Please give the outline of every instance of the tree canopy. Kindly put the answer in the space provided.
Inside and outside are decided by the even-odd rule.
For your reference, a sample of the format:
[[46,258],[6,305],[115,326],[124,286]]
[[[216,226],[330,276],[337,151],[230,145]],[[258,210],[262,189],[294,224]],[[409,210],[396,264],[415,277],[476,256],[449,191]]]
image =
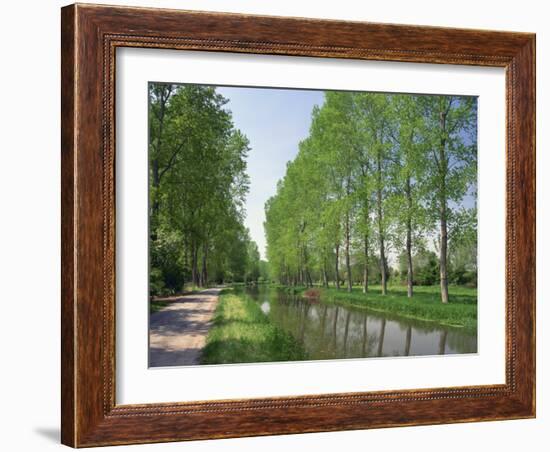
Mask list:
[[[271,275],[284,284],[312,286],[316,280],[326,286],[332,281],[337,289],[343,284],[350,292],[354,283],[361,282],[364,292],[369,291],[369,282],[379,283],[385,295],[390,277],[401,277],[407,282],[409,298],[413,296],[413,285],[428,281],[441,283],[441,300],[448,302],[448,281],[475,284],[477,233],[475,199],[477,180],[477,102],[472,97],[343,92],[326,92],[323,105],[313,109],[309,136],[300,143],[297,157],[287,164],[286,174],[278,184],[276,194],[265,204],[267,252]],[[437,251],[438,276],[432,278],[434,257]],[[394,272],[389,263],[390,255],[395,255]]]
[[246,160],[249,149],[249,141],[243,133],[234,127],[230,111],[226,108],[227,100],[210,86],[149,83],[149,172],[150,194],[150,285],[152,294],[180,291],[186,282],[205,287],[209,282],[242,281],[259,278],[259,253],[244,224],[244,205],[249,186],[249,178],[246,169]]
[[245,205],[250,183],[246,164],[250,146],[247,136],[236,128],[226,99],[213,86],[149,83],[149,154],[150,288],[152,294],[178,292],[186,283],[204,287],[211,283],[265,281],[274,280],[287,285],[330,285],[350,291],[354,285],[361,284],[363,292],[369,292],[371,284],[379,284],[382,295],[387,293],[389,283],[406,283],[408,297],[413,297],[415,284],[440,284],[442,302],[448,302],[448,284],[477,284],[477,103],[474,97],[326,91],[323,104],[313,108],[308,136],[299,143],[296,157],[287,163],[285,176],[277,183],[276,194],[266,201],[264,229],[267,243],[267,262],[261,260],[260,253],[245,225]]

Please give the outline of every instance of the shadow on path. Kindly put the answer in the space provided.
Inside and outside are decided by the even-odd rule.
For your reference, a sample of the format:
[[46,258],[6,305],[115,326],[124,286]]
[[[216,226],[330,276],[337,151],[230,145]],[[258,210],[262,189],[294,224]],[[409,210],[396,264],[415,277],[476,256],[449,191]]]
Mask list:
[[214,288],[205,290],[196,294],[185,295],[170,303],[159,311],[150,315],[149,330],[149,367],[179,366],[200,364],[201,352],[206,343],[206,337],[211,326],[211,320],[217,305],[221,288]]

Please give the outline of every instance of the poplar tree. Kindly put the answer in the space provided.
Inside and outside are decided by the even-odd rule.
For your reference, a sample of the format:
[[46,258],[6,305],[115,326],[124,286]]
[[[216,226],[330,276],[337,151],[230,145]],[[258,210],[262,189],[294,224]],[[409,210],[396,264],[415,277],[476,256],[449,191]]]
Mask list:
[[477,169],[477,100],[472,97],[442,96],[422,96],[418,99],[422,106],[424,119],[423,134],[429,146],[427,154],[429,160],[425,172],[432,193],[428,198],[431,210],[436,218],[439,225],[439,265],[441,297],[442,303],[448,303],[449,299],[448,286],[448,225],[453,213],[449,206],[450,202],[458,203],[464,198],[472,184],[476,181]]

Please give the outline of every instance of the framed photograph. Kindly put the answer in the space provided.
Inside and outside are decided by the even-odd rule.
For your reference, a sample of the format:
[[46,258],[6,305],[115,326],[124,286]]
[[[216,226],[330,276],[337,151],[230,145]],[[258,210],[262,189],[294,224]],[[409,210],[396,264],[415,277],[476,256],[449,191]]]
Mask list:
[[62,442],[78,447],[523,418],[535,417],[535,38],[534,34],[76,4],[62,8]]

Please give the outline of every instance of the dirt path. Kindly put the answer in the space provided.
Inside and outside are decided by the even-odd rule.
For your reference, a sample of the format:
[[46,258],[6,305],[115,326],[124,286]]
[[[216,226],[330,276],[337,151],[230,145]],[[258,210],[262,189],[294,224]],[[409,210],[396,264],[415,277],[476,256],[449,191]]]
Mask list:
[[217,305],[221,288],[206,289],[198,294],[185,295],[150,316],[149,343],[149,367],[195,365],[200,363],[201,350],[205,345],[214,311]]

